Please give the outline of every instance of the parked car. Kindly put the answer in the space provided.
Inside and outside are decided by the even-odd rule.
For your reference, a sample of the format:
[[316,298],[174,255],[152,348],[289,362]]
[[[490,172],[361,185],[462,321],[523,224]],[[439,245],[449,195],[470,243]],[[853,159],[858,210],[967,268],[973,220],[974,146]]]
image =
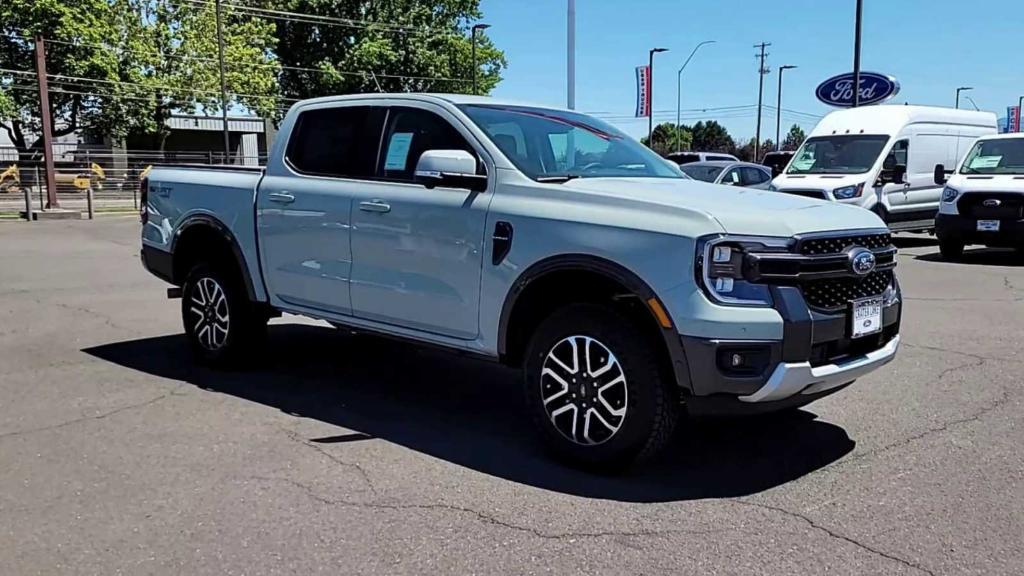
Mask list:
[[1011,247],[1024,251],[1024,134],[1015,133],[983,137],[977,140],[955,172],[947,178],[944,165],[936,165],[934,175],[935,184],[945,186],[936,223],[936,232],[942,256],[950,260],[960,258],[966,244],[981,244],[991,247]]
[[688,164],[681,166],[681,170],[693,179],[716,184],[746,187],[767,190],[772,178],[770,171],[764,166],[751,163],[728,161],[707,161]]
[[695,162],[716,161],[739,161],[739,159],[731,154],[712,152],[697,152],[685,151],[666,154],[665,158],[674,162],[680,166]]
[[876,105],[832,112],[820,121],[783,173],[774,179],[773,188],[781,192],[831,200],[862,207],[876,212],[893,231],[924,231],[933,229],[943,187],[932,182],[935,164],[954,166],[961,160],[977,137],[997,133],[994,113],[918,106]]
[[[142,188],[142,264],[175,287],[167,295],[180,298],[184,331],[199,362],[244,364],[254,358],[270,317],[285,312],[326,320],[337,326],[437,346],[523,369],[527,406],[546,444],[558,455],[578,465],[615,469],[655,455],[666,443],[681,412],[751,414],[798,407],[832,393],[893,359],[899,345],[901,302],[890,235],[876,215],[857,208],[756,190],[736,190],[685,179],[654,153],[609,124],[579,113],[466,95],[368,94],[305,100],[290,108],[265,168],[153,166]],[[443,379],[408,368],[424,387],[445,387]]]
[[777,176],[783,172],[795,154],[793,151],[773,151],[765,154],[762,160],[761,164],[769,168],[773,178]]

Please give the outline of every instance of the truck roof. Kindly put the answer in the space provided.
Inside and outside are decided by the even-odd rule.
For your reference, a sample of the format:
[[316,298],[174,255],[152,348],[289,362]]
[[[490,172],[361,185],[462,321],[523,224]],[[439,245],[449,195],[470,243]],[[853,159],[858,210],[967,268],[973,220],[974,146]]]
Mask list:
[[996,129],[996,115],[991,112],[972,111],[938,107],[902,105],[875,105],[836,111],[826,115],[812,131],[810,137],[852,133],[875,134],[895,134],[904,126],[916,123],[932,123],[964,125]]
[[493,97],[462,94],[434,93],[362,93],[358,94],[327,96],[301,101],[300,104],[372,99],[416,100],[421,101],[444,101],[455,105],[468,104],[479,104],[513,106],[522,106],[574,112],[560,107]]
[[1012,133],[994,134],[980,137],[979,140],[1001,140],[1020,139],[1024,139],[1024,133],[1020,132]]

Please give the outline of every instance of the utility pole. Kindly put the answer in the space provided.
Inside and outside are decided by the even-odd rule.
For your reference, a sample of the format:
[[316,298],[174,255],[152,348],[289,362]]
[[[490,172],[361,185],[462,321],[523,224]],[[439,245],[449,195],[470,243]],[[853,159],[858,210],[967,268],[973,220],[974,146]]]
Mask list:
[[856,0],[855,30],[855,34],[853,84],[853,100],[852,107],[859,107],[860,103],[860,87],[861,65],[861,49],[862,27],[862,18],[863,0]]
[[781,142],[781,122],[782,102],[783,80],[783,74],[785,70],[798,68],[794,65],[784,65],[779,67],[779,76],[777,100],[777,114],[776,147],[776,151],[780,151],[782,149]]
[[224,150],[224,164],[229,163],[230,153],[230,142],[228,118],[228,102],[226,86],[224,54],[224,43],[222,21],[222,4],[221,0],[216,0],[215,9],[218,47],[219,72],[221,95]]
[[[42,132],[44,153],[45,175],[47,190],[47,209],[60,207],[57,194],[53,153],[52,118],[52,113],[48,97],[48,91],[45,52],[45,45],[42,35],[35,35],[36,72],[37,76],[41,112]],[[38,177],[35,184],[39,185]]]
[[567,11],[567,108],[571,110],[575,109],[575,0],[568,0]]
[[477,33],[481,30],[485,30],[491,26],[488,24],[477,24],[472,27],[471,38],[472,48],[471,46],[472,58],[472,86],[473,94],[475,95],[479,94],[477,83],[478,66],[477,61]]
[[763,42],[753,47],[760,49],[759,60],[759,87],[758,106],[756,131],[753,162],[757,162],[760,155],[762,116],[764,77],[771,72],[765,65],[767,55],[766,48],[772,44]]
[[1019,97],[1017,113],[1017,132],[1024,133],[1024,95]]

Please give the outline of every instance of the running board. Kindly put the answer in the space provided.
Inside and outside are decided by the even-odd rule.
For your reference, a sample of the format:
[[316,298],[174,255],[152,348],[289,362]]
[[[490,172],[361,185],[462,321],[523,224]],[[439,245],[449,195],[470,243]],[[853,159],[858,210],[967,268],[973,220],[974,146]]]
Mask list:
[[921,220],[917,220],[887,223],[890,231],[895,232],[920,231],[932,231],[935,227],[935,219],[923,219]]

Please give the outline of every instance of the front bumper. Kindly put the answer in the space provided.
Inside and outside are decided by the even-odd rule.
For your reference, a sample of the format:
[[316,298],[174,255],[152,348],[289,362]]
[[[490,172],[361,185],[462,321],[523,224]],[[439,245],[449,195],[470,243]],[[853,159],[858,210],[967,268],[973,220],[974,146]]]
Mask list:
[[[854,340],[849,337],[849,312],[823,314],[808,307],[799,289],[786,287],[772,288],[777,308],[784,321],[783,341],[750,341],[718,340],[681,336],[681,342],[689,371],[691,394],[686,400],[688,411],[693,415],[754,414],[801,406],[842,389],[846,385],[891,361],[898,350],[902,305],[901,296],[882,310],[882,332]],[[750,370],[729,370],[728,357],[735,353],[753,356],[759,359]]]
[[1016,219],[999,219],[1000,225],[998,232],[981,232],[977,230],[978,218],[961,215],[939,213],[936,218],[936,235],[942,241],[953,241],[965,244],[979,244],[992,247],[1019,247],[1024,246],[1024,220]]

